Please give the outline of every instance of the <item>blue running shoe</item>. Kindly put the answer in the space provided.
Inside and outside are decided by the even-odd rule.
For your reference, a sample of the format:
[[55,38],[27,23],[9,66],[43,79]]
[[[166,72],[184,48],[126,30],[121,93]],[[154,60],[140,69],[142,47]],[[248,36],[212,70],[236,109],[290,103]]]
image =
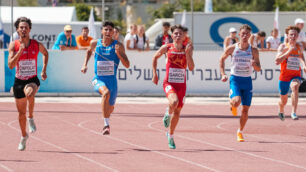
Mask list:
[[285,119],[284,113],[279,112],[278,115],[281,120],[284,121]]
[[176,147],[173,137],[172,139],[168,133],[167,132],[168,144],[169,148],[172,149],[176,149]]
[[295,114],[297,113],[291,113],[291,118],[294,120],[298,120],[299,119],[297,115]]
[[166,128],[168,128],[170,124],[170,117],[168,111],[168,107],[164,115],[163,119],[163,123]]

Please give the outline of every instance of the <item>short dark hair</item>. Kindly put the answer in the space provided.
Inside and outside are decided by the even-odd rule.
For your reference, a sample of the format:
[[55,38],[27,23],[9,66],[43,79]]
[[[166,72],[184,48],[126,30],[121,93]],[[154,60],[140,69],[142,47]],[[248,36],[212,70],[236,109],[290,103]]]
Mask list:
[[175,25],[171,27],[171,32],[173,33],[175,29],[182,29],[180,30],[184,31],[184,27],[180,25]]
[[162,25],[163,27],[167,26],[165,27],[170,27],[170,23],[168,22],[163,22]]
[[240,31],[244,29],[251,31],[252,31],[251,27],[247,24],[244,24],[240,27]]
[[261,37],[266,37],[266,33],[263,31],[261,31],[256,34]]
[[87,29],[85,30],[89,30],[89,28],[87,26],[85,26],[81,28],[83,29],[81,30]]
[[188,28],[187,27],[183,27],[183,32],[188,32]]
[[110,21],[106,21],[103,23],[103,27],[101,28],[108,26],[112,26],[110,27],[114,28],[114,23]]
[[30,30],[32,26],[31,20],[28,18],[24,17],[21,17],[17,18],[17,19],[14,24],[14,25],[16,29],[17,30],[19,26],[19,25],[21,22],[25,22],[28,23]]
[[285,33],[288,34],[289,32],[289,30],[296,30],[299,34],[300,32],[300,28],[296,27],[298,26],[291,26],[293,25],[289,26],[285,29]]

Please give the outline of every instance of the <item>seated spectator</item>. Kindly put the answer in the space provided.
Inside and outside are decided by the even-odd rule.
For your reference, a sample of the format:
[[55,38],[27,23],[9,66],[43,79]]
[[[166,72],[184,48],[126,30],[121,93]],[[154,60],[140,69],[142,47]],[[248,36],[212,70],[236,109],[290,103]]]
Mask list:
[[149,43],[149,39],[150,38],[146,37],[145,33],[145,29],[144,25],[142,25],[138,27],[138,31],[136,35],[135,36],[136,42],[136,46],[137,50],[142,51],[146,50],[150,50]]
[[136,49],[136,45],[135,45],[136,43],[135,36],[137,33],[137,26],[138,25],[134,24],[132,26],[131,24],[130,31],[130,32],[126,34],[124,41],[126,49],[129,50],[134,50]]
[[157,50],[163,45],[165,44],[172,43],[173,41],[171,35],[169,34],[170,24],[169,22],[163,22],[163,29],[162,33],[161,33],[157,36],[155,40],[155,44],[154,49]]
[[77,45],[75,36],[72,33],[72,27],[70,25],[66,25],[64,28],[64,32],[61,32],[58,36],[56,41],[52,48],[54,50],[73,50],[77,49]]
[[124,43],[124,38],[120,33],[120,28],[117,26],[115,27],[114,28],[113,40],[116,40],[122,43]]
[[186,46],[188,45],[186,44],[192,43],[192,42],[189,35],[188,34],[188,28],[187,27],[183,27],[183,35],[184,33],[183,38],[183,45]]
[[[252,34],[250,38],[249,37],[249,42],[253,47],[257,48],[264,49],[264,42],[266,35],[267,34],[263,31],[261,31],[255,34]],[[260,44],[260,48],[259,46]]]
[[271,32],[271,36],[269,36],[266,40],[266,46],[268,50],[277,50],[280,44],[280,39],[278,37],[278,29],[273,29]]
[[78,36],[77,36],[76,40],[78,47],[78,49],[83,50],[87,49],[90,46],[90,42],[93,38],[89,36],[88,35],[89,31],[88,26],[87,28],[86,26],[82,28],[82,34]]
[[227,47],[236,43],[239,41],[238,37],[236,36],[237,34],[237,30],[233,27],[232,26],[229,30],[230,35],[225,38],[224,41],[223,45],[224,49],[224,51]]

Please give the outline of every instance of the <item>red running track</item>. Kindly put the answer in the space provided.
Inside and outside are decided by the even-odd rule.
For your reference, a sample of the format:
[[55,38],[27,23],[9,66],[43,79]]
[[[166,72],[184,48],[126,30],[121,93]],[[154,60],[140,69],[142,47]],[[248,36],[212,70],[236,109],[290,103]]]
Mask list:
[[[14,103],[1,103],[0,110],[0,132],[1,136],[0,149],[0,171],[29,171],[33,172],[48,171],[66,172],[71,171],[75,172],[80,171],[174,171],[266,171],[306,171],[306,132],[305,128],[306,105],[299,105],[300,120],[294,121],[288,117],[285,121],[280,121],[277,116],[277,106],[263,106],[255,105],[251,107],[249,120],[244,131],[246,142],[240,143],[236,141],[236,132],[239,122],[239,117],[231,117],[228,105],[197,105],[187,104],[182,111],[181,118],[175,134],[176,150],[170,150],[167,145],[166,130],[163,126],[161,121],[166,105],[152,104],[148,105],[130,104],[118,104],[111,118],[111,136],[105,136],[101,135],[103,123],[99,104],[38,103],[36,105],[35,121],[38,129],[36,133],[30,135],[26,151],[21,152],[17,150],[20,137],[16,108]],[[288,115],[290,111],[289,105],[286,110]]]

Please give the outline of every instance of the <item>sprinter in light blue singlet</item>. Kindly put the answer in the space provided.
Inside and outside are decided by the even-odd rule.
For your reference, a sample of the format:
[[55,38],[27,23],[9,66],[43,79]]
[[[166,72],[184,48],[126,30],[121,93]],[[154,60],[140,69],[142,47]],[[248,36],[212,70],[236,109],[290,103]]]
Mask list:
[[102,112],[104,119],[103,135],[107,135],[110,134],[109,118],[114,109],[114,107],[117,95],[117,78],[116,78],[118,66],[121,60],[121,62],[124,67],[129,68],[130,64],[128,59],[125,53],[124,47],[121,43],[117,41],[112,39],[114,32],[114,23],[107,21],[103,23],[102,31],[103,39],[100,39],[91,41],[90,46],[87,52],[84,63],[81,69],[81,72],[86,73],[87,69],[87,65],[93,51],[95,51],[95,61],[94,68],[95,76],[92,81],[95,91],[101,94],[102,98],[101,107],[102,105]]
[[239,31],[240,41],[237,43],[226,48],[220,59],[220,71],[222,76],[221,81],[225,82],[228,80],[228,76],[225,73],[225,60],[229,57],[231,57],[231,66],[230,89],[230,102],[232,114],[235,116],[238,114],[237,110],[239,105],[242,104],[242,107],[240,119],[240,126],[237,131],[237,142],[243,142],[244,140],[242,133],[248,119],[248,112],[251,105],[252,95],[252,81],[251,76],[253,72],[253,68],[256,71],[260,71],[261,69],[259,58],[259,54],[257,48],[254,48],[247,42],[251,35],[251,27],[245,24],[241,26]]

